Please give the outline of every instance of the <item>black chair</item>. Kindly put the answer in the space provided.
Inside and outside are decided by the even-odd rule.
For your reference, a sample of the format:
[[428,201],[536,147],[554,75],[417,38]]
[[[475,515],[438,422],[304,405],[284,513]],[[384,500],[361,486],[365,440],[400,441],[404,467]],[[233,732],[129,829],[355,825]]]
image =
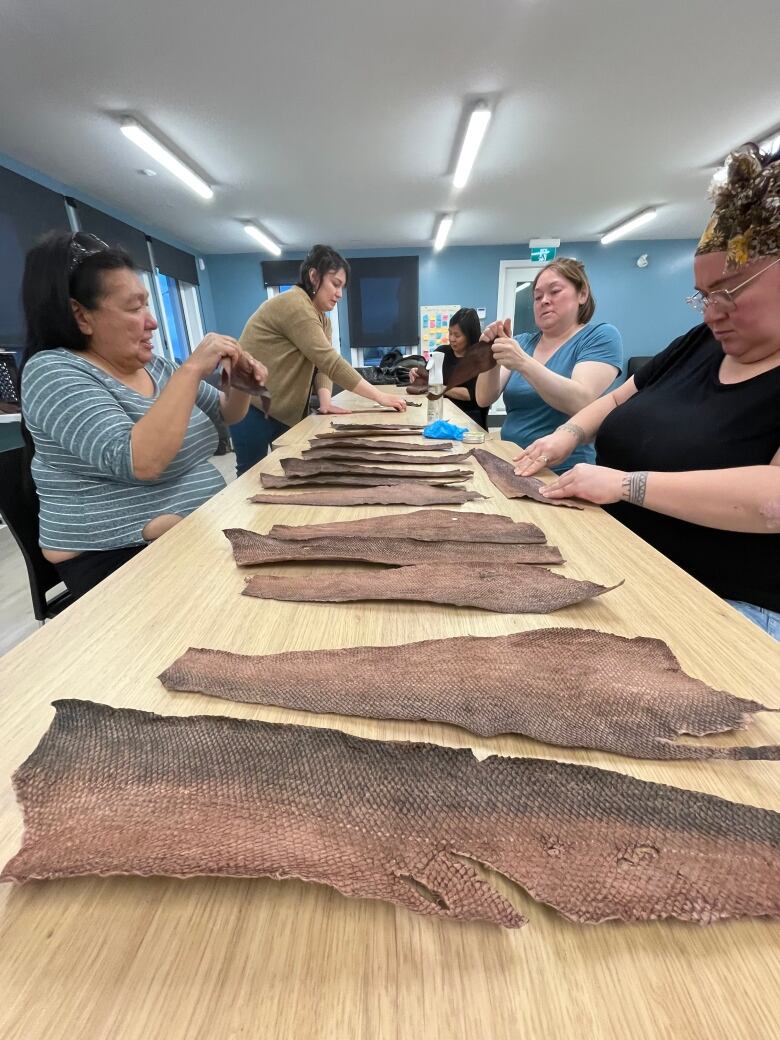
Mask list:
[[635,375],[645,364],[652,360],[652,356],[636,356],[629,359],[626,372],[626,378],[628,379]]
[[39,501],[26,462],[26,449],[22,447],[0,452],[0,514],[21,550],[27,569],[35,618],[40,622],[53,618],[74,601],[71,595],[66,589],[47,600],[47,593],[62,582],[56,569],[42,554],[39,545]]
[[0,348],[0,402],[18,405],[19,401],[17,388],[18,382],[18,372],[15,355],[9,351]]

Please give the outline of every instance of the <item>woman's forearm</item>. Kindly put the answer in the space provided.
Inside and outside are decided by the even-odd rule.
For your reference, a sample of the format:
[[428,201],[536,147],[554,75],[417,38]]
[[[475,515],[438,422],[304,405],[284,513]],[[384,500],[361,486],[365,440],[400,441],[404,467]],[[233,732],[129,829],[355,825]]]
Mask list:
[[232,388],[229,395],[226,400],[224,395],[220,395],[221,404],[220,406],[223,418],[227,425],[231,425],[240,421],[246,417],[250,404],[250,395]]
[[594,400],[594,394],[592,389],[574,379],[565,377],[553,372],[530,356],[523,364],[520,373],[546,403],[556,410],[572,416],[584,409]]
[[572,415],[570,419],[559,428],[565,428],[574,434],[578,434],[579,444],[592,442],[596,437],[603,421],[621,402],[615,399],[615,393],[609,393],[597,399],[576,413]]
[[477,405],[482,408],[491,406],[497,400],[501,393],[501,367],[497,365],[485,373],[480,373],[477,379],[475,396]]
[[149,409],[145,416],[134,424],[131,433],[132,462],[134,477],[143,480],[154,480],[159,478],[182,447],[201,379],[199,371],[185,363],[174,372],[157,400]]
[[382,391],[379,387],[374,386],[364,379],[361,378],[360,383],[351,391],[354,393],[372,401],[381,403],[386,395]]
[[654,511],[702,526],[735,532],[780,534],[780,466],[768,465],[727,469],[681,472],[656,472],[627,474],[623,481],[624,499]]
[[458,401],[470,401],[471,399],[468,389],[464,387],[453,387],[445,392],[445,396],[450,399]]

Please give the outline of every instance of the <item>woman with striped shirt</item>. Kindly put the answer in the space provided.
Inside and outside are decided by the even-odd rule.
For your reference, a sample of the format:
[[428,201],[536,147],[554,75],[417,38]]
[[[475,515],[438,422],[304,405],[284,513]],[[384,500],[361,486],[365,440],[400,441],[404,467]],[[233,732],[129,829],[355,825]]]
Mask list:
[[148,295],[128,256],[87,234],[48,236],[27,255],[23,284],[23,299],[27,328],[27,342],[20,383],[23,419],[34,448],[31,470],[40,501],[40,544],[44,556],[54,564],[73,596],[80,596],[224,487],[224,480],[209,461],[218,444],[217,419],[233,424],[245,416],[249,395],[233,390],[228,398],[204,381],[225,358],[263,383],[267,372],[231,338],[210,333],[179,368],[152,353],[152,336],[157,326],[148,306]]

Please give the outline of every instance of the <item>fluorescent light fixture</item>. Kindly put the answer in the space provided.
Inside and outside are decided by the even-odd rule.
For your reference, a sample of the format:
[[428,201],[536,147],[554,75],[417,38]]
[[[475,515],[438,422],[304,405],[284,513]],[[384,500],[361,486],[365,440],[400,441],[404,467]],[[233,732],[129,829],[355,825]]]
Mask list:
[[179,179],[203,199],[211,199],[214,193],[209,185],[176,157],[172,152],[158,141],[133,119],[124,119],[121,125],[121,130],[124,135],[158,162],[167,170]]
[[454,221],[454,215],[449,214],[442,217],[439,222],[436,233],[433,248],[434,252],[438,252],[443,249]]
[[648,223],[655,218],[657,214],[657,210],[653,208],[649,208],[632,218],[617,226],[601,237],[601,244],[606,245]]
[[479,102],[472,110],[463,140],[453,179],[453,187],[458,190],[464,187],[467,182],[492,115],[491,111],[484,102]]
[[528,288],[532,283],[527,281],[517,285],[515,292],[516,294]]
[[275,256],[280,256],[282,252],[282,248],[269,236],[252,223],[244,223],[244,231],[263,248]]

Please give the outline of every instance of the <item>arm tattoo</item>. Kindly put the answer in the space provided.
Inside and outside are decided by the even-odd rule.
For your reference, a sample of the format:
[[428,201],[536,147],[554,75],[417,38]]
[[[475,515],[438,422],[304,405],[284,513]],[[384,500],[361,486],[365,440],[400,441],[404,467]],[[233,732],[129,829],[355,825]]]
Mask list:
[[646,492],[648,473],[643,471],[637,472],[627,473],[622,480],[622,495],[623,499],[637,506],[643,506]]
[[558,427],[558,431],[564,431],[573,435],[576,439],[577,445],[582,445],[588,440],[584,430],[578,425],[572,422],[568,422]]

